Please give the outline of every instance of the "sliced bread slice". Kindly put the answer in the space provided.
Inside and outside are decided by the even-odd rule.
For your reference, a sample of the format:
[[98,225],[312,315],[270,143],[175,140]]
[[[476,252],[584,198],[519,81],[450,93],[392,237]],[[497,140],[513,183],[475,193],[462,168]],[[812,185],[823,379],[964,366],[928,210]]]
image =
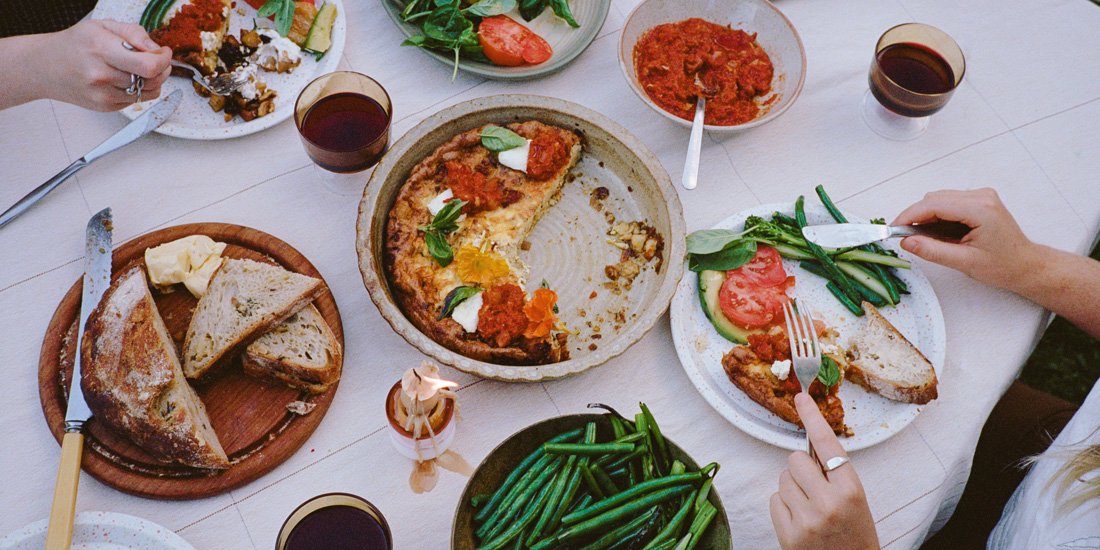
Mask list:
[[96,420],[127,436],[153,457],[164,462],[174,462],[205,469],[224,469],[229,467],[229,461],[211,424],[201,400],[185,379],[174,345],[150,292],[143,267],[136,265],[116,280],[88,321],[82,347],[82,369],[81,388]]
[[865,302],[861,304],[867,313],[867,321],[860,333],[850,340],[849,367],[845,374],[846,378],[870,391],[892,400],[918,404],[924,404],[937,398],[937,378],[932,363],[910,342],[871,304]]
[[221,358],[241,349],[253,340],[302,309],[320,294],[324,287],[321,280],[289,271],[277,265],[249,260],[227,258],[210,283],[207,292],[198,302],[185,337],[183,361],[183,371],[189,379],[198,379],[207,374]]
[[244,370],[250,375],[283,383],[293,388],[305,390],[313,394],[322,393],[338,381],[341,373],[342,351],[338,341],[320,312],[311,304],[257,339],[247,347],[243,357]]

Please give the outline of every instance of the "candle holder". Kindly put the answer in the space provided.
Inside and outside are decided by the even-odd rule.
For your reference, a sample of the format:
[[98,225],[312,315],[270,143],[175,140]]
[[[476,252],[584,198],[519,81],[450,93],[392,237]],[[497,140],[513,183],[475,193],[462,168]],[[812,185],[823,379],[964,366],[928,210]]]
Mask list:
[[453,440],[456,429],[454,399],[447,398],[442,401],[442,408],[436,422],[429,421],[425,426],[431,426],[431,430],[423,429],[419,435],[414,434],[413,429],[408,429],[398,422],[398,408],[402,406],[401,400],[402,382],[398,381],[390,390],[386,399],[386,414],[391,429],[389,433],[391,442],[399,453],[412,460],[424,461],[433,459],[446,452]]

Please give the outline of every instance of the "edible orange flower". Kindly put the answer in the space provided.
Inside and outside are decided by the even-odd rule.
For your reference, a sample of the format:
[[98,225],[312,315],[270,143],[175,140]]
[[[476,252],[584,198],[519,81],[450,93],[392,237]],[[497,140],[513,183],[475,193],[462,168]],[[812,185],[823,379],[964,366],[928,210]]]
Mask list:
[[525,338],[539,338],[546,337],[550,332],[556,320],[556,315],[554,311],[554,307],[558,297],[554,291],[546,288],[538,288],[534,292],[530,300],[524,307],[524,313],[528,320],[528,325],[524,333]]
[[500,255],[490,250],[483,250],[473,246],[466,245],[461,247],[455,255],[454,261],[459,278],[465,283],[476,284],[483,287],[489,286],[498,279],[508,275],[510,271],[507,261]]

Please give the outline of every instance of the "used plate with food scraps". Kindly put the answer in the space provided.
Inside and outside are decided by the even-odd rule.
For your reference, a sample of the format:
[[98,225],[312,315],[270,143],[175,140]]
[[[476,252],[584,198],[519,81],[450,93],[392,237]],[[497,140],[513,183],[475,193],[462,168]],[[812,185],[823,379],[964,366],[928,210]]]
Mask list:
[[[712,407],[739,429],[760,440],[790,450],[805,450],[805,431],[781,419],[755,402],[729,380],[721,364],[722,356],[736,345],[718,334],[700,306],[697,273],[686,273],[679,285],[670,309],[672,334],[680,362],[695,386]],[[880,312],[930,360],[942,382],[946,342],[944,322],[939,303],[928,279],[914,266],[910,269],[896,269],[896,273],[911,290],[896,307],[882,307]],[[841,445],[849,452],[877,444],[899,432],[917,417],[924,406],[893,401],[871,393],[849,381],[843,381],[839,392],[845,411],[845,422],[854,432],[853,436],[840,438]],[[846,349],[849,339],[860,331],[867,319],[851,315],[826,288],[826,280],[802,269],[796,261],[784,259],[782,264],[788,275],[796,276],[796,286],[787,292],[790,297],[812,304],[817,317],[840,333],[839,342]],[[766,204],[739,212],[717,224],[714,229],[742,230],[747,217],[755,215],[768,219],[777,211],[793,216],[793,203]],[[836,223],[822,205],[806,204],[806,213],[809,225]],[[868,223],[868,219],[844,213],[853,222]],[[881,243],[888,248],[898,250],[895,243]],[[900,251],[901,258],[913,260],[907,252]]]
[[[137,517],[118,513],[94,511],[85,511],[75,516],[71,550],[194,550],[193,546],[171,530],[165,527]],[[11,533],[0,540],[0,547],[9,550],[39,550],[44,548],[49,519],[43,519]]]
[[[162,97],[176,89],[183,89],[183,98],[180,105],[170,118],[154,131],[161,134],[187,139],[214,140],[234,138],[258,132],[279,124],[292,116],[297,97],[307,84],[317,77],[335,70],[342,56],[347,32],[345,10],[342,0],[324,0],[338,8],[332,31],[332,46],[319,61],[307,52],[303,52],[301,64],[290,73],[260,72],[262,79],[277,92],[274,112],[246,123],[238,117],[226,123],[222,113],[213,111],[208,104],[208,99],[200,96],[193,89],[190,77],[170,77],[161,90]],[[91,19],[108,19],[137,24],[147,4],[148,0],[101,0],[91,14]],[[230,15],[229,35],[239,36],[241,28],[252,29],[254,19],[266,27],[274,28],[274,22],[256,16],[256,10],[242,0],[238,0]],[[121,113],[133,121],[155,99],[122,109]],[[188,0],[177,0],[176,5],[181,5]]]
[[[611,5],[611,0],[573,0],[570,5],[573,14],[580,27],[572,28],[563,20],[554,15],[551,9],[547,9],[532,21],[524,21],[516,9],[504,14],[523,25],[548,42],[554,51],[552,57],[543,63],[513,67],[499,66],[491,63],[460,58],[459,69],[487,78],[499,80],[523,80],[537,78],[561,70],[583,52],[592,43],[603,25]],[[420,26],[402,21],[401,15],[406,0],[379,0],[393,21],[406,37],[422,34]],[[454,66],[454,56],[448,52],[422,50],[427,54],[448,66]],[[401,46],[409,49],[414,46]],[[392,45],[397,48],[399,42]]]

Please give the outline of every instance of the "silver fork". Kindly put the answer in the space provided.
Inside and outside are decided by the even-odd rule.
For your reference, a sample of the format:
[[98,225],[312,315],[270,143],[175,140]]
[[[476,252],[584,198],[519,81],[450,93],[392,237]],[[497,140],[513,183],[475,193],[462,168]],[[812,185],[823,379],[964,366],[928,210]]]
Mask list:
[[239,89],[248,82],[248,76],[242,73],[236,72],[225,73],[210,79],[204,76],[195,68],[187,64],[172,59],[171,66],[187,70],[193,75],[193,80],[209,92],[217,95],[226,96]]
[[[792,300],[785,304],[786,327],[791,349],[792,367],[799,382],[804,392],[808,393],[810,386],[819,373],[822,360],[821,350],[815,328],[807,305],[800,306]],[[807,433],[807,451],[816,461],[816,454]]]

